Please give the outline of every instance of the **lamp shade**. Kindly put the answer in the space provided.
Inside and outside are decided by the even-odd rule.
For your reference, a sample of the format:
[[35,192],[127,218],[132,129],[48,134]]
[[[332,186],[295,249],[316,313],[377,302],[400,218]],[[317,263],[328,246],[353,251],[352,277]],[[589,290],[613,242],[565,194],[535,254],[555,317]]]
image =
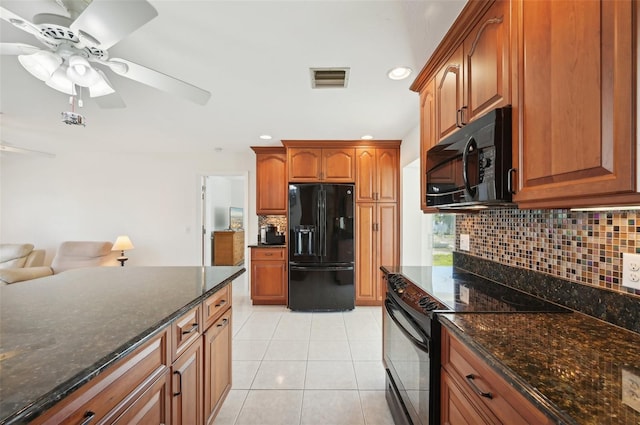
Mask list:
[[97,97],[106,95],[114,93],[115,91],[111,85],[105,74],[101,70],[96,70],[98,74],[101,78],[93,85],[89,86],[90,97]]
[[66,70],[66,65],[63,64],[54,72],[50,79],[45,82],[48,86],[67,94],[72,95],[76,95],[75,84],[67,77]]
[[60,56],[48,51],[42,50],[29,55],[19,55],[18,60],[23,67],[30,73],[37,78],[43,81],[47,81],[60,66],[62,63],[62,59]]
[[134,247],[131,241],[128,236],[124,235],[120,236],[118,236],[112,248],[112,251],[122,251],[134,249]]
[[89,87],[99,82],[101,77],[94,68],[93,69],[85,57],[77,55],[71,55],[68,60],[68,67],[66,73],[68,78],[76,84],[85,87]]

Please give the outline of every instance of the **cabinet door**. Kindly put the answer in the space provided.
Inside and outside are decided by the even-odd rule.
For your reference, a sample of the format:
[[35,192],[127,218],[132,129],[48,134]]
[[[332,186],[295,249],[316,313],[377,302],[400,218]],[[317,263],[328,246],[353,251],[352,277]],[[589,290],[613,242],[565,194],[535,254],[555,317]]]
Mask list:
[[460,119],[460,114],[463,104],[463,46],[460,46],[452,55],[446,63],[437,74],[436,79],[436,101],[437,137],[438,141],[449,135],[458,129],[461,124]]
[[355,181],[355,149],[332,149],[324,148],[322,151],[322,165],[321,180],[329,182],[345,182],[347,183]]
[[169,399],[168,395],[170,391],[170,376],[167,369],[165,374],[154,382],[146,391],[129,406],[125,412],[112,423],[119,425],[133,425],[140,424],[159,425],[168,423],[171,413]]
[[375,201],[376,183],[376,150],[372,148],[358,148],[355,150],[356,166],[356,202],[371,202]]
[[203,354],[202,339],[198,338],[172,365],[172,425],[183,425],[202,424],[203,388]]
[[523,208],[584,206],[637,200],[635,177],[636,145],[635,134],[634,59],[636,55],[633,25],[637,3],[628,0],[591,2],[551,1],[521,1],[519,37],[520,110],[518,182],[519,190],[513,199]]
[[465,61],[464,66],[465,88],[464,93],[463,122],[469,122],[492,109],[506,105],[511,103],[510,88],[510,1],[497,0],[480,20],[476,26],[466,38],[464,44]]
[[252,259],[251,268],[251,296],[253,304],[286,304],[287,300],[287,281],[286,264],[285,260],[256,260]]
[[285,215],[287,208],[287,179],[286,175],[287,165],[287,156],[283,149],[282,153],[257,154],[256,173],[256,195],[257,199],[256,208],[257,215]]
[[390,149],[376,149],[376,190],[375,199],[379,202],[398,202],[399,180],[399,149],[388,148]]
[[399,264],[399,231],[398,208],[396,203],[378,203],[376,206],[376,217],[375,234],[377,250],[377,263],[373,272],[376,299],[380,304],[384,298],[386,288],[383,284],[382,275],[379,270],[379,266],[393,266]]
[[374,226],[375,226],[376,203],[361,203],[356,203],[356,256],[355,260],[356,274],[356,305],[375,305],[377,295],[375,288],[376,282],[378,279],[378,274],[375,270],[376,260],[376,242]]
[[441,374],[441,423],[444,425],[488,425],[499,422],[491,422],[489,416],[480,408],[474,404],[446,371],[442,369]]
[[438,209],[428,208],[426,202],[426,174],[427,152],[430,148],[436,144],[436,129],[435,131],[436,123],[435,90],[436,81],[435,78],[426,84],[423,90],[420,94],[420,151],[421,155],[420,166],[420,190],[421,208],[423,212],[436,212]]
[[213,421],[231,387],[231,342],[232,338],[231,331],[231,325],[232,311],[230,308],[212,327],[205,332],[204,337],[204,409],[207,424],[211,424]]
[[288,177],[290,181],[301,182],[315,182],[321,179],[322,163],[322,149],[318,148],[288,148]]

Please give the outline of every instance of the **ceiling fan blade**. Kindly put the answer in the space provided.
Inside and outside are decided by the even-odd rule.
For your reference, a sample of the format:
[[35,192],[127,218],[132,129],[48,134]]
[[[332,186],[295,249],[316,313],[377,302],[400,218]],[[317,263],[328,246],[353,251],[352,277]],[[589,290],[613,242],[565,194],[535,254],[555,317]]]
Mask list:
[[40,33],[40,29],[35,25],[31,22],[0,6],[0,18],[12,24],[18,28],[35,36],[38,36]]
[[0,43],[0,55],[27,55],[35,53],[41,50],[37,47],[22,43]]
[[116,109],[125,108],[126,106],[122,98],[116,93],[114,93],[107,95],[93,98],[98,106],[103,109]]
[[[113,58],[108,61],[100,62],[108,66],[116,73],[123,76],[150,86],[187,99],[201,105],[205,105],[211,96],[210,92],[180,80],[162,73],[120,58]],[[127,67],[122,67],[123,63]]]
[[93,0],[71,25],[70,29],[77,33],[81,31],[88,34],[99,42],[100,48],[107,49],[114,45],[128,35],[158,15],[155,8],[145,0],[130,0],[124,1],[102,0]]

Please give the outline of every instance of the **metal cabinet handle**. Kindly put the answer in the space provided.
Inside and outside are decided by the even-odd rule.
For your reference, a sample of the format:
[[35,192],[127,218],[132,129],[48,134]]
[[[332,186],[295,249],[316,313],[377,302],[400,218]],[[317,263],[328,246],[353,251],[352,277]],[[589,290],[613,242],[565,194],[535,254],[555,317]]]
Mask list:
[[215,307],[218,308],[226,304],[227,302],[226,300],[222,300],[217,304],[216,303]]
[[460,110],[460,125],[461,127],[467,124],[467,122],[465,122],[465,110],[469,109],[468,108],[467,106],[463,106]]
[[87,411],[83,416],[83,419],[80,425],[87,425],[94,419],[96,414],[95,413],[91,411]]
[[186,330],[183,330],[182,333],[183,335],[192,333],[196,331],[197,331],[198,327],[198,323],[193,323],[190,329]]
[[507,172],[507,189],[508,193],[515,194],[514,186],[512,180],[513,176],[517,170],[516,168],[510,168]]
[[457,109],[456,112],[456,127],[461,128],[460,121],[460,114],[461,110],[459,109]]
[[216,325],[219,328],[223,327],[227,325],[229,321],[227,318],[226,318],[221,321],[223,322]]
[[272,256],[275,254],[271,253],[266,253],[263,255],[268,256]]
[[177,374],[179,378],[179,389],[178,391],[173,393],[173,396],[177,396],[181,395],[182,383],[182,375],[180,371],[174,371],[173,374],[175,375]]
[[487,398],[492,399],[493,397],[491,392],[484,392],[477,387],[474,381],[475,377],[473,374],[466,375],[466,377],[469,384],[477,394],[483,397]]

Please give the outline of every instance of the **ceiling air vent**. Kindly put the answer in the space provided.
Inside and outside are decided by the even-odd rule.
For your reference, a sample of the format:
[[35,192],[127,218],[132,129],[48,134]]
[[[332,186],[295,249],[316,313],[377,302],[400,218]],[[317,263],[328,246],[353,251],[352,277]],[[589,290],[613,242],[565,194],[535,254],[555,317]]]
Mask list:
[[349,74],[349,68],[310,68],[312,88],[316,89],[321,88],[346,88]]

